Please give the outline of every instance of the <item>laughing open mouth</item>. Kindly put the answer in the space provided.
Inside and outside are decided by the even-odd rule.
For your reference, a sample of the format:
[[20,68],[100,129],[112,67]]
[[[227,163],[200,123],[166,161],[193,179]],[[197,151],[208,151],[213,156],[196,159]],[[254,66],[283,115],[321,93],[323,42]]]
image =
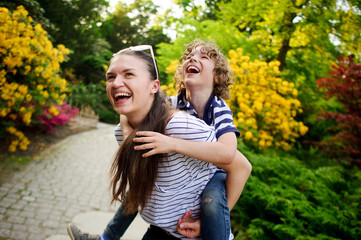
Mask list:
[[115,100],[126,99],[131,97],[131,94],[129,93],[116,93],[114,96]]
[[187,68],[187,73],[199,73],[200,71],[198,68],[192,65]]

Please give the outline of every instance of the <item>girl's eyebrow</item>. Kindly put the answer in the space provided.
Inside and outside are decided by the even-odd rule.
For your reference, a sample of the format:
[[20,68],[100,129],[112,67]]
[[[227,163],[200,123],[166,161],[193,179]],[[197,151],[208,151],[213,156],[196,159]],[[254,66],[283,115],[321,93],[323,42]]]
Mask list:
[[[124,69],[120,72],[134,71],[135,71],[135,68],[129,67]],[[110,70],[111,71],[106,72],[106,75],[111,74],[116,74],[114,73]]]

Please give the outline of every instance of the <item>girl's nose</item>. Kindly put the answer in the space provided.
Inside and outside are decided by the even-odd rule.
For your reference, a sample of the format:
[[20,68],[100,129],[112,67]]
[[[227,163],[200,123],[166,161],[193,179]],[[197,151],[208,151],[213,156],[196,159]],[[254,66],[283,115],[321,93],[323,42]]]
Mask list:
[[124,86],[124,78],[120,75],[118,75],[114,80],[113,86],[119,87],[120,86]]

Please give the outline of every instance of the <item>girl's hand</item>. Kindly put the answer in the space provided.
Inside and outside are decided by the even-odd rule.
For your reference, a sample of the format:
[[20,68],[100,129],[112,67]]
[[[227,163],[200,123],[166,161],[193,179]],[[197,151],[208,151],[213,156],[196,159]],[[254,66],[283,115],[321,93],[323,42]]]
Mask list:
[[135,145],[134,150],[146,150],[150,149],[151,150],[147,152],[142,155],[143,157],[147,157],[151,156],[155,154],[166,153],[173,152],[175,143],[174,142],[175,139],[159,133],[150,131],[139,131],[136,133],[136,137],[132,140],[136,143],[141,143],[141,145],[136,146]]
[[177,225],[177,229],[178,233],[186,237],[191,239],[197,237],[199,237],[201,234],[201,224],[200,219],[193,219],[191,218],[192,212],[190,211],[188,211],[179,219]]

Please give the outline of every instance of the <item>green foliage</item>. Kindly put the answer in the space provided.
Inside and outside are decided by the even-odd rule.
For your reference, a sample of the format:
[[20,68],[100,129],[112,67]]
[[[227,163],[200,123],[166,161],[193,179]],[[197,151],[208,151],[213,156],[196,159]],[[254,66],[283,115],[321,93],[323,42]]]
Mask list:
[[99,121],[114,124],[119,123],[119,116],[113,109],[110,103],[105,91],[105,87],[104,83],[91,83],[86,85],[81,83],[71,86],[72,94],[67,101],[72,103],[72,105],[79,106],[91,106],[92,108],[99,117]]
[[[346,165],[338,165],[328,164],[311,167],[290,155],[283,155],[270,153],[261,155],[257,155],[242,148],[242,151],[251,162],[253,166],[253,170],[240,200],[232,211],[232,225],[235,239],[357,239],[361,239],[361,188],[359,184],[361,177],[361,172]],[[308,161],[317,161],[316,155]]]
[[4,1],[0,1],[0,7],[4,7],[10,10],[10,11],[14,11],[18,6],[22,5],[33,19],[33,22],[41,24],[44,29],[48,31],[51,29],[54,31],[55,27],[45,16],[45,11],[40,5],[38,1],[34,0],[8,0]]
[[105,78],[105,69],[108,65],[113,53],[109,49],[109,44],[105,40],[100,38],[95,41],[92,47],[92,52],[88,53],[88,55],[84,55],[81,60],[78,64],[74,71],[77,76],[79,76],[75,81],[79,80],[79,77],[82,82],[86,84],[91,83],[98,83]]
[[152,45],[154,47],[161,42],[169,42],[170,38],[163,33],[163,29],[158,26],[150,26],[151,17],[157,13],[157,6],[150,1],[144,0],[136,1],[129,6],[124,3],[120,2],[118,4],[115,11],[109,15],[100,28],[103,37],[109,42],[112,52],[116,52],[126,47],[144,44]]
[[[165,72],[166,68],[175,60],[179,60],[183,52],[185,45],[197,38],[214,42],[221,47],[222,53],[227,56],[230,49],[236,49],[237,47],[244,46],[244,53],[252,56],[256,56],[255,48],[248,44],[244,35],[238,31],[235,27],[229,24],[219,21],[208,20],[202,21],[197,20],[187,17],[183,17],[178,24],[177,33],[177,38],[171,43],[161,43],[157,45],[158,49],[157,52],[159,55],[157,58],[160,70]],[[173,81],[173,74],[168,76],[167,80],[163,83],[168,83]]]
[[[357,59],[360,55],[361,41],[359,28],[361,20],[360,7],[359,1],[352,0],[348,1],[338,1],[334,0],[298,1],[285,0],[275,1],[270,0],[262,1],[246,0],[242,1],[230,0],[225,1],[207,0],[204,10],[196,9],[200,13],[195,16],[190,9],[193,5],[193,1],[181,0],[177,2],[187,16],[183,19],[173,20],[177,25],[177,36],[176,45],[181,37],[181,42],[189,42],[197,37],[208,39],[214,39],[226,52],[230,49],[236,49],[235,46],[244,49],[244,53],[250,56],[252,60],[256,59],[268,62],[275,60],[279,60],[282,80],[293,82],[297,88],[304,112],[296,117],[303,122],[311,129],[303,139],[308,140],[318,139],[327,132],[328,124],[321,124],[314,121],[314,117],[321,111],[321,107],[325,102],[316,87],[316,80],[328,74],[331,64],[341,52],[354,54]],[[169,64],[169,59],[176,51],[169,53],[162,51],[166,54],[161,56],[164,65]],[[234,47],[226,42],[231,40],[236,36],[242,36]],[[338,106],[330,105],[331,109]],[[204,19],[213,19],[208,22]],[[207,28],[213,30],[207,32]]]

